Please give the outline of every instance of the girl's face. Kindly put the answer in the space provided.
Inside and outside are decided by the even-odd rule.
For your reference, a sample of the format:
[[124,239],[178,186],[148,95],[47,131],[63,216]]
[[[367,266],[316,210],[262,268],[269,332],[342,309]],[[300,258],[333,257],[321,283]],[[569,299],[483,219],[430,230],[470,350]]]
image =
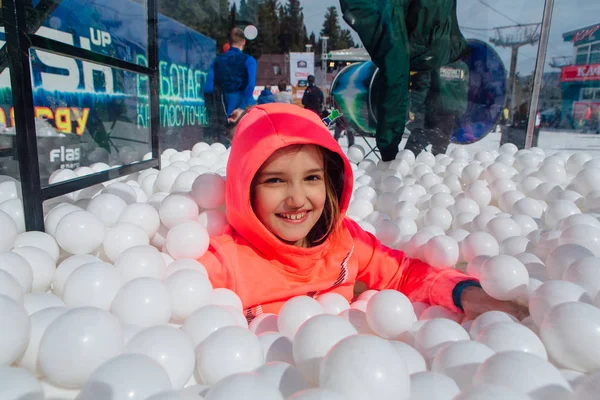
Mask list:
[[267,159],[255,177],[253,191],[253,208],[259,220],[274,234],[286,243],[298,246],[306,246],[305,239],[308,234],[321,217],[326,200],[326,190],[324,176],[324,161],[321,153],[315,145],[306,145],[300,147],[284,148],[277,151]]

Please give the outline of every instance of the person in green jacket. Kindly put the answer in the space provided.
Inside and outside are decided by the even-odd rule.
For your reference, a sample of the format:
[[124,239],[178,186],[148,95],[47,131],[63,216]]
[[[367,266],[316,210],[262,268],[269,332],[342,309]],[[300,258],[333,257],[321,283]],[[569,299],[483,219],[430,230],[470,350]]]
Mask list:
[[382,78],[378,90],[376,141],[383,161],[390,161],[395,158],[406,125],[409,94],[410,71],[420,72],[436,70],[459,59],[467,52],[469,47],[459,28],[456,13],[456,0],[339,0],[344,20],[356,31],[374,63],[379,69]]

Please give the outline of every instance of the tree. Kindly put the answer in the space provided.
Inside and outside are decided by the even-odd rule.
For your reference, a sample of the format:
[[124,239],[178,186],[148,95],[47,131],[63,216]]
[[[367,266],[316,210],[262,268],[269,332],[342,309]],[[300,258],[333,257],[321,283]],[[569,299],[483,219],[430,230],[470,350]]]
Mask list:
[[353,47],[355,45],[349,30],[345,29],[341,29],[338,18],[339,16],[335,6],[330,6],[327,10],[320,35],[329,37],[328,42],[328,49],[331,50],[345,49]]
[[304,51],[307,38],[303,17],[303,11],[299,0],[287,0],[285,7],[280,7],[279,14],[279,20],[281,25],[280,34],[280,48],[282,52],[295,52]]
[[261,7],[259,8],[258,17],[258,36],[257,40],[262,48],[262,52],[268,54],[279,53],[280,51],[279,35],[280,31],[280,25],[277,13],[277,0],[265,0]]

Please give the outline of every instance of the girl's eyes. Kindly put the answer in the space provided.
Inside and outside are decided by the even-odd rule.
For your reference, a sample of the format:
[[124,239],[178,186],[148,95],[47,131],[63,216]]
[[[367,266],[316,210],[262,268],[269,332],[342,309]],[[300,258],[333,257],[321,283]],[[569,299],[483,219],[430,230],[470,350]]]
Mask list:
[[[272,184],[280,183],[284,182],[281,178],[271,178],[267,180],[263,183]],[[306,181],[318,181],[322,179],[322,177],[318,175],[310,175],[305,178]]]

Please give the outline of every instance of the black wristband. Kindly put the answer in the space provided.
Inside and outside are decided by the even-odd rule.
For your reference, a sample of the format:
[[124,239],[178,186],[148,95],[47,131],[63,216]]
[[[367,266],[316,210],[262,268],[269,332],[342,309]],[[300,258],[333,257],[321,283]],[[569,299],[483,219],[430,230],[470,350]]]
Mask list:
[[452,292],[452,298],[455,306],[464,311],[460,300],[463,290],[470,286],[482,288],[479,282],[472,280],[466,280],[458,283],[454,288]]

